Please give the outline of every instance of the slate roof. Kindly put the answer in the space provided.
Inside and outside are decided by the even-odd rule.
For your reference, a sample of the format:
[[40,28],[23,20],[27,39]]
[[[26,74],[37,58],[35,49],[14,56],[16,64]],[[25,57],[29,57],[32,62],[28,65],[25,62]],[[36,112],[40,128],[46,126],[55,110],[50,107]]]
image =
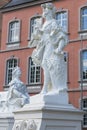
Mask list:
[[10,1],[6,6],[5,4],[4,8],[7,7],[5,8],[16,6],[28,3],[33,2],[38,0],[14,0]]

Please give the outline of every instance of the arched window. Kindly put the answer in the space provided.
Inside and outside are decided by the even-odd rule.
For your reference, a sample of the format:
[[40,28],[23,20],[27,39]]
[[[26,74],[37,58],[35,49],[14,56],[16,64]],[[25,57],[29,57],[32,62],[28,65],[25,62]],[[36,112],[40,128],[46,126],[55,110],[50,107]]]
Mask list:
[[15,21],[11,21],[9,24],[9,28],[8,39],[8,43],[12,43],[19,42],[20,38],[20,21],[18,20],[13,20]]
[[68,29],[68,16],[67,11],[60,11],[56,13],[56,18],[58,22],[58,23],[62,28],[63,26],[63,28],[67,33]]
[[29,74],[28,78],[29,76],[28,82],[30,85],[41,84],[41,67],[39,65],[35,65],[33,62],[31,56],[29,59]]
[[12,72],[14,68],[14,67],[18,66],[18,60],[15,58],[10,58],[12,59],[8,59],[6,65],[6,84],[7,86],[12,79]]

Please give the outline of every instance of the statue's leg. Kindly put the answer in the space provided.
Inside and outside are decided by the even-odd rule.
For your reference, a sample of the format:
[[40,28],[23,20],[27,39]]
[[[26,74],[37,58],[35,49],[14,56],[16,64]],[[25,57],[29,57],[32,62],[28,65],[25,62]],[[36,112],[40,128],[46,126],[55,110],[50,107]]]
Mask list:
[[59,78],[58,78],[60,74],[56,71],[58,71],[57,68],[58,61],[54,60],[53,59],[53,63],[54,63],[51,68],[49,72],[50,72],[51,81],[52,83],[52,87],[51,91],[55,91],[55,93],[58,89],[58,84],[59,80],[58,82]]
[[47,67],[45,65],[45,68],[43,68],[44,72],[44,84],[42,89],[41,94],[46,94],[48,91],[48,87],[51,81],[49,72]]

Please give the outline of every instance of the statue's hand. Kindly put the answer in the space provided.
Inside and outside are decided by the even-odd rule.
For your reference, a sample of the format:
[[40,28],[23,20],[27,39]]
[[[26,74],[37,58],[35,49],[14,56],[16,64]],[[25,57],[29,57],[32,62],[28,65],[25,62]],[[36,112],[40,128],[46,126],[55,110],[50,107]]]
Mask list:
[[54,50],[54,54],[61,54],[62,51],[58,48]]

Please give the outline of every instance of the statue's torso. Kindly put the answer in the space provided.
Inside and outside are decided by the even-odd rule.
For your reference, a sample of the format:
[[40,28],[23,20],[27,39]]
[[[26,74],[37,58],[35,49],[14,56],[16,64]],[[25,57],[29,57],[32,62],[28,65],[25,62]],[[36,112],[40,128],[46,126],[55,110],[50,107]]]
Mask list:
[[[54,47],[51,43],[50,35],[53,27],[53,22],[55,22],[54,20],[50,20],[49,22],[45,22],[42,29],[43,31],[43,43],[45,44],[45,48],[44,52],[43,59],[44,60],[48,59],[52,53],[52,52],[54,49]],[[55,23],[55,24],[56,24],[57,23]]]

